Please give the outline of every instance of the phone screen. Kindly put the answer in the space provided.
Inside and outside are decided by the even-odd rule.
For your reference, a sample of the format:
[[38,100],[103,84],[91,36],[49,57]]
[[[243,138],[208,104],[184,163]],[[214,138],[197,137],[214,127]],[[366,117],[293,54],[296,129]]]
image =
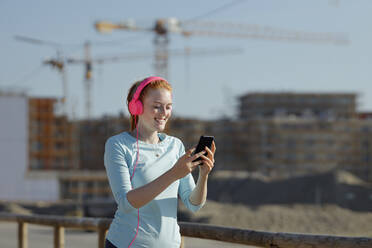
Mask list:
[[[211,149],[212,143],[214,139],[214,137],[212,136],[201,136],[196,148],[194,152],[192,153],[194,154],[198,153],[206,149],[204,148],[207,147],[210,149]],[[201,160],[201,158],[200,157],[193,161]]]

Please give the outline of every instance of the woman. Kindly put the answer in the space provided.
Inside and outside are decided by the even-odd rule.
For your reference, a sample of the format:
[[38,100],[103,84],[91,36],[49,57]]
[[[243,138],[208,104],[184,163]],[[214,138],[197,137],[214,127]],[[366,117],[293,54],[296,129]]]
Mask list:
[[[177,204],[179,195],[186,207],[194,212],[200,209],[206,201],[208,176],[214,165],[215,144],[213,143],[211,148],[197,154],[192,154],[195,148],[188,150],[185,154],[185,149],[181,141],[177,138],[161,133],[170,117],[172,110],[172,89],[170,85],[165,79],[158,77],[149,77],[132,85],[128,93],[127,100],[128,108],[131,114],[131,130],[114,136],[108,139],[105,146],[104,162],[110,185],[118,207],[108,232],[105,247],[157,247],[161,248],[170,247],[180,247],[181,240],[177,220]],[[199,166],[199,176],[196,186],[190,172]],[[193,161],[200,156],[201,160]]]

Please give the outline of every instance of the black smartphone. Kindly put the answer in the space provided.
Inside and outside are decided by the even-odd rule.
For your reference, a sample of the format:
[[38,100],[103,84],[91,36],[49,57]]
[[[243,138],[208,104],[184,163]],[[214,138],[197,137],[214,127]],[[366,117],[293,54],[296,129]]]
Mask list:
[[[204,148],[207,147],[210,149],[211,149],[212,143],[214,141],[214,137],[212,136],[201,136],[198,143],[196,148],[194,152],[192,153],[194,154],[198,153],[206,149]],[[195,161],[201,160],[201,157],[198,158],[193,161]]]

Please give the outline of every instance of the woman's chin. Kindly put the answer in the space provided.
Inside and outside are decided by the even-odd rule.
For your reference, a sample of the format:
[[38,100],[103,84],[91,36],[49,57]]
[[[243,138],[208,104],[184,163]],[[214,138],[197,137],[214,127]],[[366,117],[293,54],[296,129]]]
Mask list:
[[165,127],[166,126],[160,126],[162,127],[158,127],[157,129],[160,133],[160,131],[164,131]]
[[153,124],[153,126],[158,132],[163,131],[164,131],[164,130],[166,126],[167,122],[159,123],[155,121]]
[[155,124],[154,127],[155,130],[158,131],[163,131],[165,129],[165,125],[163,125]]

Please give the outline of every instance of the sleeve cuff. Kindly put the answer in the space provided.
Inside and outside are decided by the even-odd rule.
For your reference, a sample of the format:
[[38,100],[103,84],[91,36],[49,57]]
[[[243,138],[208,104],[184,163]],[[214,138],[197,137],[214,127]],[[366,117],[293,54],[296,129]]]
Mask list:
[[188,198],[187,201],[187,205],[188,205],[187,207],[190,211],[195,212],[196,212],[202,208],[204,206],[205,202],[201,203],[202,204],[196,205],[192,204]]

